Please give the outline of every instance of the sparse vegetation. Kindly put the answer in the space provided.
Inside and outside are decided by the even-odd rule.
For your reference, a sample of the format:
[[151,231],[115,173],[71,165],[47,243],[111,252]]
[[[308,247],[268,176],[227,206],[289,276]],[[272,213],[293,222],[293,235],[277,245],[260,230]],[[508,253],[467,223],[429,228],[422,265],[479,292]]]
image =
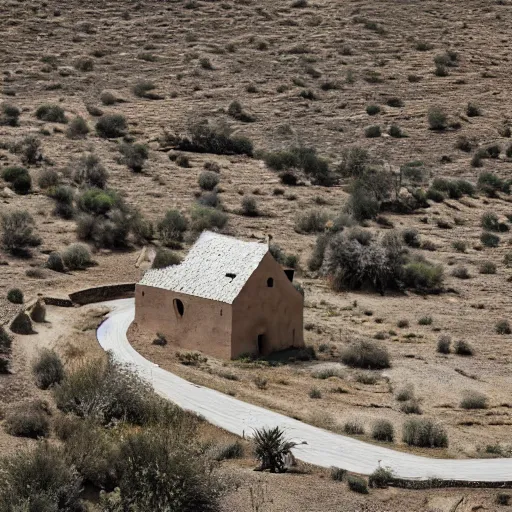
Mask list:
[[507,335],[512,333],[512,329],[508,320],[503,319],[503,320],[498,321],[495,326],[495,330],[497,334],[502,335]]
[[36,117],[41,120],[46,122],[61,123],[67,123],[68,121],[65,115],[65,111],[61,107],[57,105],[46,104],[40,106],[36,111]]
[[392,423],[386,420],[376,420],[372,426],[372,430],[371,434],[373,439],[380,441],[387,442],[393,442],[394,438],[394,429]]
[[9,213],[2,214],[1,220],[2,234],[1,242],[5,249],[14,255],[26,253],[30,247],[34,247],[40,244],[41,240],[34,232],[35,223],[33,218],[26,210],[15,210]]
[[122,137],[125,133],[127,129],[127,123],[126,119],[123,115],[119,114],[105,114],[100,117],[96,124],[96,131],[99,136],[103,138],[115,138]]
[[467,342],[463,340],[460,340],[455,343],[454,350],[455,354],[462,356],[471,356],[475,353],[471,345]]
[[488,406],[488,398],[483,394],[479,392],[473,391],[465,391],[461,402],[460,407],[464,409],[486,409]]
[[349,366],[366,369],[382,369],[390,367],[390,362],[389,355],[386,349],[370,341],[356,341],[343,351],[341,357],[343,363]]
[[449,354],[450,352],[451,342],[451,338],[447,335],[443,335],[438,339],[437,346],[437,352],[444,354]]
[[39,401],[32,401],[23,403],[12,409],[10,413],[6,416],[5,423],[5,430],[11,435],[19,437],[38,438],[47,436],[50,429],[48,418],[48,413],[47,404]]
[[64,379],[64,367],[60,358],[53,350],[43,349],[34,363],[32,367],[32,371],[35,378],[36,385],[41,389],[47,389],[51,386],[58,384]]
[[63,251],[62,256],[63,261],[66,267],[71,270],[84,270],[93,263],[90,252],[88,248],[85,244],[77,243],[72,244]]
[[443,448],[448,446],[448,437],[445,430],[441,425],[436,423],[429,419],[419,419],[414,418],[406,421],[403,426],[402,435],[402,440],[408,445],[413,446],[431,448]]

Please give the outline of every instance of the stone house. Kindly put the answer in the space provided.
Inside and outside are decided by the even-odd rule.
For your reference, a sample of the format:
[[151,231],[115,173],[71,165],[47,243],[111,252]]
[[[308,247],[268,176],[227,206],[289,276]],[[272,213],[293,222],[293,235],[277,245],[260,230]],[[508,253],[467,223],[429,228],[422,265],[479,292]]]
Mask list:
[[160,269],[149,269],[135,288],[135,327],[143,333],[153,337],[159,332],[172,344],[186,350],[197,350],[214,357],[226,359],[236,358],[243,354],[266,355],[272,352],[293,347],[303,347],[303,296],[292,284],[294,270],[284,269],[273,257],[265,243],[247,242],[211,232],[203,232],[181,264]]

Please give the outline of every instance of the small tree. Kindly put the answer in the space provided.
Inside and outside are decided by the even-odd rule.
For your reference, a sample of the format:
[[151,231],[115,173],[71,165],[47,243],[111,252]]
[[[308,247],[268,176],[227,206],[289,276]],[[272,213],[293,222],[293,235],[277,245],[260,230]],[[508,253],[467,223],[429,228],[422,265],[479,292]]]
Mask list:
[[286,471],[284,458],[291,453],[291,449],[296,445],[296,443],[285,440],[284,432],[279,427],[267,428],[256,429],[253,440],[254,444],[255,456],[260,462],[259,471],[269,469],[271,473],[280,473]]

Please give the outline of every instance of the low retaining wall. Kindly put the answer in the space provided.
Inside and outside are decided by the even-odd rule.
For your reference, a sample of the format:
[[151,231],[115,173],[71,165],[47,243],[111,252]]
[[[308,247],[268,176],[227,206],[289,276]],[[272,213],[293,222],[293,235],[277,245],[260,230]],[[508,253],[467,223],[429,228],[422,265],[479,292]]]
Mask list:
[[91,303],[124,298],[130,298],[134,296],[135,287],[135,283],[121,283],[123,284],[107,285],[98,287],[94,287],[82,290],[69,294],[69,297],[73,304],[83,305]]
[[68,298],[62,298],[45,296],[43,297],[45,304],[50,305],[61,307],[73,307],[73,302]]

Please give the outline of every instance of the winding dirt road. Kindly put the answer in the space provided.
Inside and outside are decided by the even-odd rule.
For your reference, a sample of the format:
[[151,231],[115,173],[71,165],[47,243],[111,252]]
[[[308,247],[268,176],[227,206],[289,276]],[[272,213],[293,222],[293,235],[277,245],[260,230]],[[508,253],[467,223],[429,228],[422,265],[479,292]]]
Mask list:
[[279,426],[284,429],[291,440],[305,443],[298,446],[293,450],[296,457],[305,462],[324,467],[336,466],[355,473],[370,474],[380,465],[391,469],[397,477],[415,479],[437,478],[470,481],[512,481],[512,459],[475,459],[457,460],[428,458],[406,453],[367,443],[315,427],[260,407],[239,400],[214,390],[196,385],[160,368],[137,353],[128,342],[126,332],[134,317],[134,300],[130,298],[101,303],[113,309],[97,332],[98,341],[104,350],[111,351],[119,362],[131,365],[138,374],[152,384],[156,392],[187,410],[202,415],[208,422],[240,436],[250,436],[255,428]]

